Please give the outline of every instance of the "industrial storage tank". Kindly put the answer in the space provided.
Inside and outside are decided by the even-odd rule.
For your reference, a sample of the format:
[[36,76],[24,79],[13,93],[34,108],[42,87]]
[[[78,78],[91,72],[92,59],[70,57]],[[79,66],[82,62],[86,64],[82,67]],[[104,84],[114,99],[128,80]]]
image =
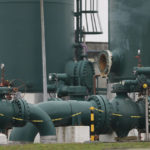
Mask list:
[[[26,84],[27,88],[27,92],[42,92],[42,61],[41,38],[41,31],[40,8],[40,0],[0,0],[0,63],[5,63],[5,78],[9,80],[15,79],[20,80]],[[74,6],[74,0],[44,0],[45,20],[46,43],[47,75],[51,72],[60,73],[64,72],[65,66],[67,62],[73,58],[74,28],[73,14]]]
[[150,1],[148,0],[109,0],[109,51],[103,51],[100,55],[100,60],[99,62],[101,71],[104,76],[108,74],[109,74],[109,78],[110,82],[117,82],[126,79],[132,79],[134,75],[133,74],[133,68],[138,66],[139,67],[146,67],[150,66],[150,60],[149,62],[150,52],[149,53],[150,45],[150,41],[149,43],[150,35],[150,15],[149,11],[150,7]]

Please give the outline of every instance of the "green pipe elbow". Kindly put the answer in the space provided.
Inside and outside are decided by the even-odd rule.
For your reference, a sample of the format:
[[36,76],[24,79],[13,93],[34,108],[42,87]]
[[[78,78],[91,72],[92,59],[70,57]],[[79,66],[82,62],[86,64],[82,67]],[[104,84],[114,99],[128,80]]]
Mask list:
[[[76,117],[72,118],[72,115],[77,113],[82,112],[82,115],[80,116],[83,124],[85,125],[89,125],[90,123],[90,109],[89,109],[92,105],[92,103],[91,102],[87,102],[69,101],[48,101],[50,102],[41,103],[36,105],[37,108],[37,106],[48,114],[50,118],[54,119],[59,118],[65,118],[65,121],[63,122],[55,123],[55,126],[65,126],[72,125],[74,121],[75,125],[77,120],[77,118]],[[10,141],[14,141],[12,142],[15,143],[19,141],[21,141],[21,143],[28,142],[33,142],[36,135],[38,131],[37,132],[36,127],[28,123],[25,127],[21,128],[14,128],[12,132],[11,131]],[[96,107],[96,104],[93,103],[93,106]],[[45,133],[46,131],[47,130],[43,131]],[[51,134],[54,135],[54,132]],[[23,137],[21,136],[24,135]],[[49,127],[50,129],[50,126]]]
[[31,105],[29,105],[30,113],[30,119],[31,121],[36,127],[38,129],[41,136],[56,135],[56,133],[54,125],[52,122],[51,118],[49,117],[47,113],[46,113],[40,108],[34,105],[29,104]]
[[24,127],[14,127],[11,132],[9,139],[9,143],[11,144],[12,143],[19,144],[32,143],[34,140],[38,132],[38,130],[32,123],[28,122]]
[[[24,143],[33,142],[36,135],[39,131],[41,138],[41,143],[49,143],[56,142],[56,131],[51,119],[43,110],[36,106],[31,104],[29,104],[30,116],[30,123],[28,123],[25,127],[21,128],[14,128],[10,136],[10,140],[9,138],[10,143]],[[30,136],[25,136],[27,135],[29,135]],[[23,134],[24,136],[22,136]],[[24,134],[25,133],[27,134]]]
[[[79,124],[86,125],[90,125],[90,107],[94,107],[97,109],[104,109],[102,110],[106,111],[106,103],[104,103],[105,99],[104,100],[103,96],[94,96],[88,101],[77,101],[73,100],[69,101],[52,101],[41,103],[36,105],[46,112],[49,116],[50,117],[55,120],[55,119],[60,118],[65,118],[65,121],[58,121],[54,122],[55,126],[66,126]],[[26,126],[21,129],[17,128],[13,129],[10,140],[12,141],[16,141],[33,142],[34,140],[36,130],[35,127],[28,124]],[[107,129],[106,124],[107,122],[106,120],[107,116],[106,114],[108,113],[102,113],[95,110],[95,114],[96,132],[98,133],[105,129],[106,129],[105,131],[105,133]],[[71,117],[78,113],[80,113],[81,111],[81,115],[79,116]],[[21,137],[21,135],[26,135],[23,137]],[[28,130],[30,132],[25,132]]]
[[[41,142],[52,142],[56,141],[56,133],[55,128],[53,124],[51,119],[46,112],[45,112],[40,108],[34,105],[26,103],[25,101],[21,100],[12,100],[14,101],[1,100],[0,103],[0,129],[6,129],[14,127],[20,127],[24,126],[27,122],[32,122],[26,126],[30,126],[28,128],[32,127],[33,125],[37,128],[31,132],[35,133],[32,136],[36,133],[39,132],[41,137]],[[24,138],[27,138],[24,136],[22,136],[23,134],[20,135]],[[14,137],[12,136],[11,138],[16,138],[16,136]],[[27,132],[27,130],[24,131]],[[33,139],[32,137],[31,139]]]

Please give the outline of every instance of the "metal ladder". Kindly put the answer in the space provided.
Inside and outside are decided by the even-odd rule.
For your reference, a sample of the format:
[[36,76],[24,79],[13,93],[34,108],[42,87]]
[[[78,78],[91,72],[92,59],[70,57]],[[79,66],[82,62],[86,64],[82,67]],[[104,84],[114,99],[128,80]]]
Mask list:
[[84,35],[95,34],[101,34],[103,33],[102,30],[100,19],[98,12],[98,10],[99,0],[75,0],[75,4],[76,8],[74,15],[76,20],[76,30],[75,39],[76,43],[82,43]]

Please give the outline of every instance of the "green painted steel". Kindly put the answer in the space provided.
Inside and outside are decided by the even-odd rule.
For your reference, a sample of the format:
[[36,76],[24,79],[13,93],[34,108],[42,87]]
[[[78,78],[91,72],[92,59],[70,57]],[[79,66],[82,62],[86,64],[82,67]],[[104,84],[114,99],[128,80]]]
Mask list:
[[[37,127],[36,129],[35,126],[33,124],[29,123],[27,123],[26,126],[25,126],[22,128],[15,128],[17,127],[13,128],[13,129],[10,135],[9,141],[10,139],[10,141],[14,141],[27,142],[25,141],[29,142],[33,142],[36,135],[37,135],[38,131]],[[19,134],[23,132],[27,134]],[[13,139],[15,140],[12,140]]]
[[81,60],[83,61],[78,61],[75,65],[74,70],[74,74],[75,78],[74,79],[74,83],[75,85],[79,85],[86,86],[89,93],[89,94],[93,94],[93,77],[95,72],[94,71],[94,67],[92,63],[90,61],[86,60]]
[[56,92],[58,96],[58,97],[69,96],[70,96],[71,99],[77,99],[78,96],[78,98],[83,100],[85,96],[94,94],[93,93],[93,84],[94,68],[93,64],[90,61],[86,60],[79,60],[81,61],[74,62],[72,61],[68,62],[65,68],[65,73],[53,73],[49,74],[49,81],[48,88],[48,92]]
[[143,94],[144,95],[145,95],[145,91],[149,86],[150,88],[150,81],[149,76],[150,78],[150,67],[135,67],[134,70],[135,79],[133,80],[123,80],[121,84],[121,82],[116,84],[113,84],[112,91],[114,93],[128,93],[139,92]]
[[53,124],[51,119],[48,115],[48,114],[38,107],[37,107],[34,105],[26,103],[26,101],[19,99],[21,100],[12,100],[14,101],[2,100],[0,102],[0,129],[9,129],[13,127],[21,127],[25,126],[27,122],[31,122],[36,128],[40,133],[41,136],[57,135]]
[[[37,128],[40,133],[40,137],[41,136],[56,135],[56,131],[54,127],[54,125],[51,119],[48,115],[47,113],[46,113],[41,109],[40,108],[30,104],[29,106],[30,112],[30,119],[33,125]],[[35,120],[42,120],[42,122],[39,122]]]
[[[130,130],[134,128],[141,128],[139,124],[140,121],[139,118],[130,118],[133,116],[140,116],[144,117],[144,114],[146,113],[143,113],[144,109],[144,102],[142,103],[142,107],[142,108],[138,106],[141,105],[141,103],[140,102],[136,103],[129,97],[125,94],[121,93],[122,94],[118,94],[112,102],[111,104],[112,104],[113,109],[113,113],[118,114],[124,115],[122,117],[112,116],[112,120],[111,125],[112,129],[116,132],[119,137],[123,137],[127,136]],[[144,127],[144,120],[141,120],[141,125],[143,129]],[[142,114],[141,112],[142,110]]]
[[[0,105],[0,128],[3,129],[11,128],[12,126],[16,126],[16,127],[20,126],[24,126],[25,125],[27,120],[29,120],[30,116],[30,112],[29,105],[25,102],[27,101],[19,100],[10,101],[2,99],[1,98]],[[12,119],[14,118],[19,118],[23,119],[21,121],[16,119]]]
[[[78,124],[78,117],[80,116],[75,117],[73,121],[71,115],[82,111],[83,113],[81,117],[82,119],[82,124],[90,124],[90,109],[89,109],[92,105],[91,103],[87,102],[69,101],[70,102],[62,101],[51,101],[49,102],[37,104],[43,110],[53,119],[58,118],[65,118],[65,120],[63,121],[58,121],[54,122],[55,124],[55,126],[63,126],[72,125],[72,123],[77,124]],[[18,141],[29,142],[33,142],[35,137],[38,132],[36,128],[32,125],[28,123],[25,127],[21,128],[14,128],[9,140],[12,141]],[[23,135],[25,136],[22,136]]]
[[15,117],[15,110],[18,114],[19,110],[17,107],[13,107],[13,104],[7,101],[0,101],[0,109],[1,115],[4,114],[5,114],[10,117],[5,117],[1,116],[0,119],[1,120],[0,123],[0,128],[2,129],[11,128],[13,125],[12,119],[11,119],[14,115]]
[[[150,60],[149,62],[150,53],[149,51],[150,47],[149,41],[150,35],[150,30],[149,26],[150,22],[150,15],[149,11],[150,7],[150,1],[148,0],[109,0],[109,48],[113,53],[113,62],[111,72],[109,76],[109,78],[111,82],[115,82],[124,79],[129,79],[133,78],[133,73],[132,75],[133,67],[140,65],[141,63],[142,65],[142,66],[146,67],[150,66]],[[141,62],[140,64],[140,58],[138,63],[138,61],[136,57],[138,54],[138,50],[142,51],[139,55],[141,58]]]
[[134,70],[136,76],[141,75],[146,75],[144,76],[149,77],[150,75],[150,67],[135,67]]
[[[30,142],[34,141],[35,135],[36,137],[37,132],[40,132],[40,136],[56,135],[56,131],[50,117],[48,117],[48,114],[43,111],[41,111],[41,109],[35,106],[31,106],[31,108],[32,112],[31,110],[32,116],[30,119],[37,120],[41,120],[44,122],[34,122],[36,123],[27,122],[26,126],[24,126],[24,128],[19,128],[14,127],[11,135],[10,136],[10,140],[11,138],[15,138],[16,140],[18,137],[20,142],[22,141],[26,141]],[[18,133],[22,132],[22,129],[27,133],[22,135],[24,135],[25,136],[23,136]],[[29,135],[30,136],[27,136],[25,135]],[[12,136],[13,134],[13,137]],[[19,137],[18,136],[19,134]]]
[[[41,43],[41,38],[40,15],[40,0],[0,0],[0,59],[0,63],[4,63],[6,68],[6,76],[8,80],[20,79],[26,84],[27,88],[27,92],[42,92],[42,76]],[[46,41],[47,65],[47,73],[53,72],[60,73],[64,72],[66,63],[73,58],[74,28],[73,13],[74,5],[73,7],[74,0],[45,0],[45,19]]]
[[[105,134],[114,131],[117,133],[118,137],[123,137],[127,136],[127,135],[131,129],[135,128],[139,129],[143,129],[145,128],[144,124],[145,120],[144,115],[145,115],[144,106],[144,102],[143,100],[136,102],[132,101],[131,98],[129,98],[127,94],[119,94],[110,102],[108,101],[105,96],[96,95],[89,97],[88,101],[78,101],[74,100],[68,101],[56,101],[55,97],[53,101],[42,103],[36,105],[39,107],[47,113],[52,119],[56,127],[60,126],[79,125],[90,125],[90,108],[91,106],[95,107],[94,113],[95,117],[95,133],[98,134]],[[27,125],[21,129],[17,128],[13,129],[13,131],[11,134],[10,140],[12,141],[16,141],[33,142],[34,138],[38,132],[35,127],[29,124]],[[22,138],[21,135],[25,135]],[[77,115],[74,114],[79,114]]]

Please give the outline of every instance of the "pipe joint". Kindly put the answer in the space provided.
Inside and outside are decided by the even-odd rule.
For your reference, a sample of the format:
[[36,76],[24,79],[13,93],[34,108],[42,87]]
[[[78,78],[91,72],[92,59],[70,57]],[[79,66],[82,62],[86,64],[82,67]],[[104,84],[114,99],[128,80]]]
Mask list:
[[111,69],[112,63],[112,53],[108,50],[104,50],[100,52],[98,59],[98,65],[100,70],[100,74],[102,77],[106,77],[109,73]]
[[21,99],[17,99],[19,100],[13,100],[12,104],[14,105],[15,116],[13,117],[15,118],[19,118],[18,119],[14,119],[13,122],[13,123],[15,126],[16,127],[24,126],[29,119],[30,117],[30,111],[29,106],[27,102]]
[[93,100],[96,104],[98,109],[99,110],[96,118],[97,118],[96,125],[95,124],[95,129],[97,132],[98,133],[108,133],[110,130],[110,111],[112,111],[112,110],[111,106],[109,102],[106,98],[105,96],[99,95],[94,95],[90,97],[89,97],[88,101],[92,102]]

